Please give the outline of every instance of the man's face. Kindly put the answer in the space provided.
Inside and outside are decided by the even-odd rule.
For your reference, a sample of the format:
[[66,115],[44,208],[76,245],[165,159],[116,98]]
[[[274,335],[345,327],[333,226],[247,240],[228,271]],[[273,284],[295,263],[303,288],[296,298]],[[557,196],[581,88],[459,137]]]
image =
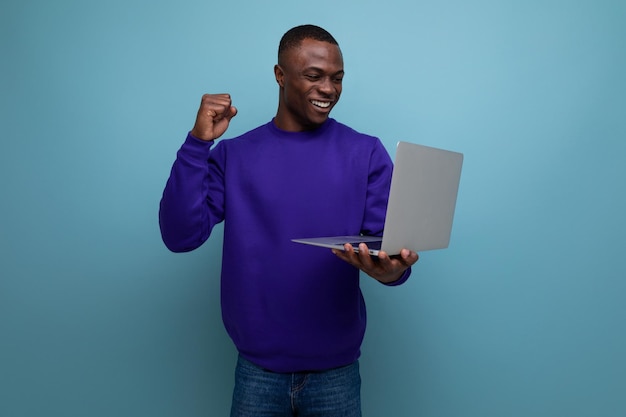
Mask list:
[[321,125],[329,116],[330,112],[339,99],[342,89],[342,80],[344,75],[342,54],[338,46],[330,43],[311,39],[304,39],[298,47],[290,49],[284,52],[279,63],[275,68],[276,79],[280,87],[279,107],[275,122],[278,128],[288,131],[301,131],[313,129]]

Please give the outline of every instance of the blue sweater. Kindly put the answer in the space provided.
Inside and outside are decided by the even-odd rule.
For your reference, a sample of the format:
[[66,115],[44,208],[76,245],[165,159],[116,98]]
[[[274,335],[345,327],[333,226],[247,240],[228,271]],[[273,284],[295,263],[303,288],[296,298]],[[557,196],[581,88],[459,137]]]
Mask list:
[[[316,130],[296,133],[279,130],[272,121],[236,138],[215,143],[199,140],[189,135],[179,151],[161,200],[160,223],[163,240],[169,249],[176,252],[191,251],[204,243],[217,223],[224,221],[224,235],[221,282],[222,317],[227,331],[242,356],[262,367],[277,372],[290,372],[328,369],[349,364],[358,358],[366,326],[366,311],[359,285],[359,270],[332,255],[330,250],[294,243],[290,239],[302,237],[366,234],[382,235],[393,162],[378,138],[359,133],[331,118]],[[410,274],[409,270],[394,285],[402,284]]]

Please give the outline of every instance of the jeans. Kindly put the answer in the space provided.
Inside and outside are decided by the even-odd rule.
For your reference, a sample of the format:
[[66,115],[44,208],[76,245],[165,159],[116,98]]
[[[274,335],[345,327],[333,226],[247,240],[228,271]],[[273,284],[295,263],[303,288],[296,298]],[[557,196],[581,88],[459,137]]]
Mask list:
[[358,361],[350,365],[321,372],[276,373],[262,369],[239,356],[235,373],[235,384],[231,412],[231,417],[361,417],[360,392],[361,381]]

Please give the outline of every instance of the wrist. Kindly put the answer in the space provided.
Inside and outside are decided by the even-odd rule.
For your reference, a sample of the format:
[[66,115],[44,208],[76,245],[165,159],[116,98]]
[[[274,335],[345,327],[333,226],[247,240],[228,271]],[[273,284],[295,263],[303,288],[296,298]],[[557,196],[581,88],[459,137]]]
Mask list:
[[208,142],[214,140],[213,138],[207,138],[207,137],[203,135],[194,128],[189,133],[190,136],[198,140],[205,141],[203,142]]

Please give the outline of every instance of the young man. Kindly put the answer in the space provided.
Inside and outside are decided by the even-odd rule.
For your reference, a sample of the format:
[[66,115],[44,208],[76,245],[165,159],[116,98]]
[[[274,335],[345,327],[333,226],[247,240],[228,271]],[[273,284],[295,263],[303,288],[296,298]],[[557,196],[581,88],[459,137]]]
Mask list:
[[169,249],[176,252],[190,251],[202,245],[208,238],[214,225],[224,220],[224,234],[221,285],[222,314],[225,326],[239,352],[231,416],[360,416],[360,381],[358,359],[366,325],[365,305],[359,286],[359,269],[386,285],[398,285],[406,281],[418,255],[405,249],[400,256],[392,258],[383,253],[373,260],[364,248],[356,254],[348,244],[344,251],[334,251],[293,243],[291,239],[304,236],[382,234],[393,164],[378,138],[359,133],[329,117],[341,94],[344,72],[342,55],[336,40],[322,28],[306,24],[289,30],[280,41],[278,59],[274,72],[279,88],[278,112],[273,120],[237,138],[215,142],[226,131],[231,120],[237,113],[228,94],[204,95],[193,128],[179,151],[161,201],[160,223],[163,240]]

